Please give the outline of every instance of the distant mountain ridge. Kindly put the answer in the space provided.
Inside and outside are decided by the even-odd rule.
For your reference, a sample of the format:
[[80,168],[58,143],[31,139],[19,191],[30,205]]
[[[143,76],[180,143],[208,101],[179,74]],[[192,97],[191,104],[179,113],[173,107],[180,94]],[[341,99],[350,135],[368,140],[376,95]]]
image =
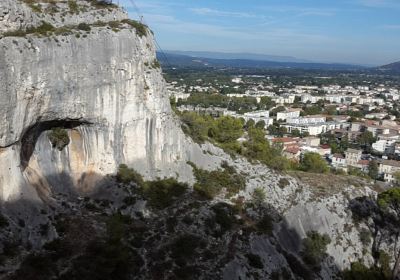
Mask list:
[[400,72],[400,60],[399,62],[395,62],[390,64],[379,67],[380,70],[389,71]]
[[235,59],[244,60],[269,61],[278,62],[286,62],[307,63],[313,63],[312,61],[301,59],[295,57],[289,56],[281,56],[264,54],[248,53],[237,53],[219,52],[197,51],[183,51],[169,50],[164,52],[170,54],[189,56],[192,57],[214,59],[227,59],[231,60]]
[[307,62],[285,62],[248,59],[222,59],[208,58],[178,54],[167,52],[162,53],[157,53],[158,58],[162,64],[179,67],[197,67],[201,68],[208,67],[221,67],[244,68],[271,68],[275,69],[284,68],[307,69],[341,70],[353,70],[366,69],[366,67],[357,65],[341,64],[335,64]]

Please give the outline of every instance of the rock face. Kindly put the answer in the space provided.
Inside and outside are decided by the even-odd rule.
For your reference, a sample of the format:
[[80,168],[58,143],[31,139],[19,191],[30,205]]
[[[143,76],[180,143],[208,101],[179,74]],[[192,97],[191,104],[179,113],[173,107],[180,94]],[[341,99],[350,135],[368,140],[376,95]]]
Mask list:
[[[117,29],[93,26],[89,32],[76,30],[69,34],[43,36],[29,35],[22,37],[3,37],[0,41],[0,81],[1,87],[0,116],[3,121],[0,127],[0,164],[4,167],[0,174],[1,198],[6,201],[26,196],[33,198],[29,185],[34,185],[44,193],[49,192],[52,186],[67,182],[81,191],[89,188],[104,175],[115,172],[119,163],[127,163],[150,177],[174,175],[178,169],[183,179],[190,180],[190,169],[186,164],[187,142],[172,114],[160,69],[155,63],[156,59],[152,35],[141,36],[129,25]],[[100,20],[107,23],[110,19],[120,21],[128,18],[120,8],[112,8],[110,13],[95,9],[70,17],[63,21],[57,19],[63,13],[61,5],[60,12],[53,16],[53,26],[60,26],[60,22],[79,22],[92,23]],[[35,25],[37,16],[27,7],[16,1],[1,2],[8,11],[1,22],[2,26],[15,26],[17,16],[22,18],[18,26]],[[71,143],[62,152],[51,148],[47,133],[54,125],[68,128]]]

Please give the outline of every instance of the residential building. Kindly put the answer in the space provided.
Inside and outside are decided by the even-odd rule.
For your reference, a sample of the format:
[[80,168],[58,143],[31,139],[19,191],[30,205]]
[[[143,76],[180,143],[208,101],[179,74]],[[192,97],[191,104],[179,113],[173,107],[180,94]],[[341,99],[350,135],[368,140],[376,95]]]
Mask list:
[[394,175],[395,173],[400,171],[400,161],[388,160],[382,160],[379,164],[379,172],[382,176],[383,174],[384,181],[388,182],[392,182],[396,180],[395,179]]
[[372,144],[372,148],[377,152],[384,154],[394,154],[395,150],[395,148],[396,140],[379,140]]
[[282,112],[278,112],[277,115],[277,121],[282,120],[284,121],[288,119],[299,118],[300,116],[301,109],[289,109],[287,110]]
[[361,150],[351,149],[347,149],[347,150],[345,153],[346,164],[350,166],[357,167],[358,167],[358,162],[361,160],[362,152]]

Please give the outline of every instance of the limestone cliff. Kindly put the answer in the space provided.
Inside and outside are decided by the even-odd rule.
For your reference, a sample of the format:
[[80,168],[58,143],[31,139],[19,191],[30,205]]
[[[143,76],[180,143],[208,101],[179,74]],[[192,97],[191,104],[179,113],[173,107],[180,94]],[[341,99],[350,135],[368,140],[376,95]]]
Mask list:
[[[68,183],[80,190],[89,188],[104,175],[114,173],[119,163],[127,163],[150,177],[172,175],[178,170],[183,176],[190,173],[186,161],[185,139],[172,115],[161,72],[156,60],[152,35],[149,30],[141,34],[126,22],[112,28],[108,24],[111,20],[115,24],[127,19],[127,14],[117,7],[99,9],[84,1],[78,2],[85,7],[85,12],[68,14],[66,4],[57,5],[57,11],[52,14],[34,12],[29,7],[18,1],[2,1],[3,16],[0,20],[1,31],[6,35],[0,40],[0,76],[1,92],[0,111],[2,122],[0,129],[1,165],[5,167],[0,173],[1,196],[4,201],[14,200],[23,197],[34,198],[30,186],[34,185],[43,194],[51,192],[52,186]],[[69,129],[71,143],[62,151],[52,149],[46,133],[54,126],[62,126]],[[47,35],[29,34],[22,36],[9,36],[5,33],[29,26],[37,26],[39,21],[46,21],[56,29]],[[80,23],[91,25],[90,31],[83,31],[75,26]]]

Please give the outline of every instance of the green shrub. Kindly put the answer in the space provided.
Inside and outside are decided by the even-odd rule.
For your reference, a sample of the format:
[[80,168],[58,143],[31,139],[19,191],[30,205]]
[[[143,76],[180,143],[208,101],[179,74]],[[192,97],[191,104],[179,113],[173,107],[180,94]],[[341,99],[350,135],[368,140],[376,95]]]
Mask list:
[[202,196],[207,199],[212,199],[221,192],[224,187],[227,191],[227,197],[230,197],[238,193],[239,191],[244,189],[246,182],[244,176],[240,174],[238,174],[234,168],[226,168],[223,170],[218,170],[210,171],[199,169],[194,166],[194,174],[197,180],[194,186],[194,190]]
[[57,148],[60,152],[61,151],[70,143],[70,139],[68,135],[68,133],[65,129],[58,127],[57,128],[53,128],[49,134],[48,137],[51,143],[53,148]]
[[303,171],[317,173],[326,173],[329,169],[329,168],[326,161],[317,153],[314,153],[310,152],[305,154],[304,155],[301,161],[301,165],[300,167]]
[[79,8],[77,3],[76,0],[68,0],[68,4],[70,12],[73,13],[77,13],[79,12]]
[[55,27],[53,26],[49,23],[42,21],[42,24],[39,26],[35,28],[29,29],[27,29],[27,33],[29,34],[36,33],[42,35],[47,35],[49,31],[50,32],[51,32],[55,31]]
[[236,222],[235,214],[238,212],[230,205],[225,203],[217,203],[219,204],[215,204],[212,208],[215,214],[215,222],[220,226],[221,230],[221,234],[223,234],[227,231],[231,229],[232,229]]
[[350,269],[346,269],[343,273],[343,279],[346,280],[380,280],[388,279],[390,278],[385,278],[382,274],[378,269],[373,267],[371,268],[366,267],[363,263],[359,262],[355,262],[351,264],[351,268]]
[[264,215],[256,224],[256,228],[259,233],[271,235],[273,230],[273,219],[268,215]]
[[281,189],[283,189],[288,186],[290,185],[290,183],[288,179],[286,178],[282,178],[280,179],[278,184]]
[[171,205],[181,196],[187,192],[188,188],[188,184],[178,182],[172,178],[167,179],[159,180],[156,181],[146,182],[144,190],[144,195],[147,200],[152,207],[159,209],[163,209]]
[[121,22],[129,25],[134,28],[139,36],[142,37],[147,36],[147,26],[141,23],[134,20],[129,19],[125,19],[121,21]]
[[152,67],[153,69],[157,69],[161,68],[161,66],[158,60],[157,59],[153,59],[155,60],[152,62]]
[[124,164],[120,164],[118,170],[116,177],[118,182],[126,184],[128,184],[132,182],[136,183],[138,186],[143,187],[144,185],[144,181],[142,175],[141,175],[133,169],[132,168],[128,168],[128,166]]
[[266,198],[266,194],[264,189],[260,187],[256,188],[255,188],[251,196],[252,197],[251,200],[254,204],[258,205],[263,204]]
[[372,237],[370,231],[366,229],[361,229],[359,233],[359,237],[361,242],[364,246],[369,246],[369,244],[370,244],[372,240],[371,241]]
[[86,23],[82,23],[78,24],[77,28],[80,30],[89,32],[91,29],[90,25]]
[[308,264],[312,267],[317,268],[325,256],[327,248],[327,246],[331,241],[330,237],[326,234],[322,235],[315,231],[307,232],[307,237],[303,241],[303,249],[302,254],[304,262]]

